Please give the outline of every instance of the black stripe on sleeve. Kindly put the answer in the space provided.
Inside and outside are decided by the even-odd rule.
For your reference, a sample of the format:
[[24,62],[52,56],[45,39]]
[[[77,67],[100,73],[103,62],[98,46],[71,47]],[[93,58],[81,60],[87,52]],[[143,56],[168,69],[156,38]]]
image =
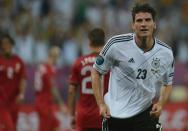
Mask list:
[[117,36],[111,39],[105,46],[103,50],[103,52],[108,48],[110,43],[117,40],[124,39],[128,39],[133,37],[130,35],[126,36]]
[[108,50],[104,50],[106,51],[102,54],[105,55],[106,55],[107,52],[110,47],[111,46],[116,43],[121,42],[123,42],[132,40],[134,39],[122,39],[124,40],[119,40],[115,41],[112,43],[110,45],[107,49]]
[[169,76],[169,77],[173,77],[174,75],[174,73],[170,73]]
[[108,50],[114,43],[128,41],[133,40],[133,36],[120,36],[118,37],[117,37],[113,39],[110,40],[104,48],[102,52],[103,55],[105,55]]
[[156,43],[157,41],[157,45],[158,44],[163,46],[171,50],[172,50],[172,48],[163,42],[161,42],[161,41],[157,39]]

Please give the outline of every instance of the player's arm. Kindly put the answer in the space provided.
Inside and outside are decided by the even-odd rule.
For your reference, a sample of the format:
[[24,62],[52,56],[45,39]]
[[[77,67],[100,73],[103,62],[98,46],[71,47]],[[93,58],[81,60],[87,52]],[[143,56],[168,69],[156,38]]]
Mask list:
[[80,63],[80,58],[78,58],[74,63],[72,67],[71,68],[70,76],[69,77],[68,98],[68,104],[69,114],[71,117],[71,125],[73,129],[75,128],[75,124],[76,122],[75,118],[76,106],[76,100],[77,90],[79,86],[81,81],[80,78],[81,77],[80,74],[81,70],[80,72],[81,68]]
[[161,87],[159,100],[158,101],[157,103],[153,105],[152,109],[151,114],[152,115],[156,117],[159,117],[163,108],[168,101],[169,98],[172,91],[172,84],[174,73],[174,61],[173,56],[172,58],[166,73],[165,73],[163,77],[163,81],[164,85]]
[[77,85],[75,84],[70,83],[69,85],[68,92],[68,104],[69,114],[71,117],[71,125],[74,130],[75,127],[75,122],[76,124],[75,115],[76,101],[76,95],[77,89]]
[[161,88],[160,97],[158,102],[162,107],[168,102],[172,89],[172,85],[166,85]]
[[52,87],[51,90],[53,96],[58,103],[58,104],[60,107],[60,109],[64,112],[62,113],[67,113],[67,108],[63,100],[62,100],[61,96],[57,87]]
[[20,76],[21,78],[20,79],[18,89],[19,87],[19,93],[17,97],[16,102],[21,103],[19,102],[23,102],[24,98],[25,91],[26,87],[26,71],[24,63],[21,61],[20,60],[21,67]]
[[161,86],[160,96],[158,102],[154,104],[152,109],[151,114],[152,115],[156,117],[159,117],[163,108],[168,101],[172,90],[172,85],[166,85],[162,87]]
[[24,96],[26,85],[26,78],[24,77],[22,77],[20,81],[19,88],[19,93],[17,97],[17,100],[16,100],[18,103],[23,101],[24,100]]
[[105,103],[102,95],[101,86],[101,76],[98,71],[97,71],[94,69],[93,68],[91,74],[92,82],[92,86],[93,90],[96,100],[98,106],[99,106]]
[[60,105],[61,103],[64,104],[64,102],[63,102],[58,90],[57,87],[52,87],[51,91],[53,96],[57,101]]
[[93,69],[92,70],[91,74],[92,80],[92,86],[95,98],[100,111],[100,114],[104,117],[108,118],[110,117],[110,113],[108,108],[105,103],[103,98],[101,84],[101,76],[99,72],[97,70]]
[[68,108],[71,116],[74,117],[75,115],[75,110],[76,96],[77,85],[73,84],[69,84],[68,93]]
[[114,52],[115,47],[112,47],[116,44],[112,44],[110,43],[114,41],[114,38],[111,39],[110,38],[96,59],[95,64],[94,62],[93,68],[91,73],[92,81],[92,86],[94,94],[94,95],[96,99],[97,105],[98,103],[100,113],[103,117],[108,118],[110,117],[110,111],[108,107],[104,101],[104,100],[101,87],[101,74],[104,74],[108,72],[113,65],[114,61]]

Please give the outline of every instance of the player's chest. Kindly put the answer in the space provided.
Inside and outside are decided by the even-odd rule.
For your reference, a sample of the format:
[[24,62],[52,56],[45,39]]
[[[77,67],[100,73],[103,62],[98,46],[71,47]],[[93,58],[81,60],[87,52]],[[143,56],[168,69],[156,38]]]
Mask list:
[[21,69],[21,63],[20,63],[16,61],[7,61],[9,60],[5,61],[0,60],[0,74],[2,77],[6,77],[6,78],[10,79],[14,78],[14,76],[20,73]]
[[158,77],[163,75],[166,71],[169,65],[169,63],[167,59],[159,53],[149,54],[150,55],[141,54],[136,52],[131,54],[124,53],[126,54],[121,54],[117,59],[117,61],[115,61],[115,64],[122,72],[132,76],[138,79],[146,79],[147,76],[156,76]]
[[46,70],[45,74],[49,77],[55,77],[57,73],[57,69],[54,67],[50,65],[46,65],[45,70]]
[[46,82],[48,81],[51,82],[51,84],[55,84],[56,82],[56,80],[58,76],[57,75],[57,71],[55,67],[48,67],[46,71],[45,77],[47,78],[44,80],[47,80],[43,82]]

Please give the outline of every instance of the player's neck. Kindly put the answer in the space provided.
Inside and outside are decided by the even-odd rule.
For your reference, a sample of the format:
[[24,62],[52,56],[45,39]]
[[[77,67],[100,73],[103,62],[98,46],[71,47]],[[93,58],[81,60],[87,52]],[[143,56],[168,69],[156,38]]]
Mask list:
[[93,54],[94,53],[99,54],[101,50],[101,48],[99,47],[90,47]]
[[47,60],[47,63],[50,65],[54,65],[54,63],[53,59],[49,57]]
[[135,38],[137,46],[143,50],[145,52],[146,52],[152,49],[153,45],[154,45],[154,41],[153,37],[140,37],[136,36]]
[[12,57],[12,53],[9,53],[3,52],[2,55],[4,58],[9,59]]

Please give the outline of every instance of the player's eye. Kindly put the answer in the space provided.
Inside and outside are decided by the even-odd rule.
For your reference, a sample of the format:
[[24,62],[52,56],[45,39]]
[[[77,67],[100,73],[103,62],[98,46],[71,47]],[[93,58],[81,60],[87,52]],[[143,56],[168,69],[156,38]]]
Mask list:
[[150,20],[151,22],[151,18],[146,18],[145,21],[149,22]]
[[136,22],[140,22],[139,23],[143,21],[142,19],[137,19]]

